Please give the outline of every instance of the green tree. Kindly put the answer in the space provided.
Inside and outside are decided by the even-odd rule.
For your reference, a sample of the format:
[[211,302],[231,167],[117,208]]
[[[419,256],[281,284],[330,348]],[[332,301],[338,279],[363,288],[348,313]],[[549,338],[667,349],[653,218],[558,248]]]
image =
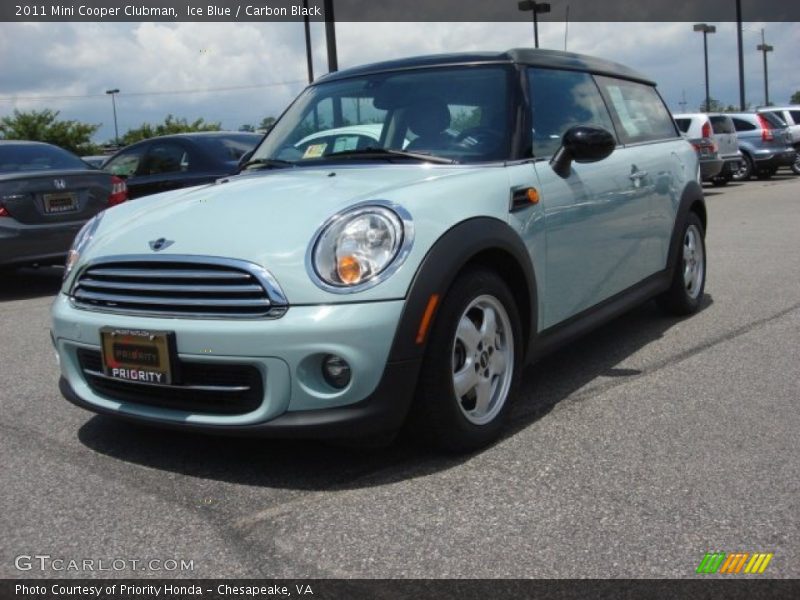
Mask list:
[[261,130],[269,130],[273,126],[277,119],[271,116],[269,116],[262,119],[257,128]]
[[179,133],[202,131],[218,131],[222,128],[220,122],[206,122],[203,118],[199,118],[192,122],[184,118],[176,118],[172,114],[168,114],[163,123],[154,125],[149,123],[144,123],[140,126],[136,128],[130,129],[121,137],[120,141],[122,145],[127,145],[142,140],[158,136]]
[[800,90],[798,90],[791,96],[790,101],[791,104],[800,104]]
[[56,145],[80,155],[99,153],[99,147],[91,142],[91,137],[101,126],[72,120],[58,120],[59,112],[47,109],[39,111],[24,111],[14,110],[13,115],[4,117],[0,121],[0,138],[6,139],[38,141],[50,143]]

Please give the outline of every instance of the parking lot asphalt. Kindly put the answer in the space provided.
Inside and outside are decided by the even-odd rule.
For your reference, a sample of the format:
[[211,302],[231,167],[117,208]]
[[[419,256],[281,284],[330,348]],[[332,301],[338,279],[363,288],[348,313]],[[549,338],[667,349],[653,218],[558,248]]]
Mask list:
[[61,280],[59,269],[24,270],[0,276],[0,490],[0,577],[79,577],[90,572],[15,569],[15,556],[39,554],[69,560],[193,560],[192,571],[102,571],[93,575],[151,577],[691,577],[706,551],[775,553],[765,575],[800,578],[800,220],[800,178],[781,175],[773,179],[706,189],[710,224],[708,235],[709,272],[703,311],[689,319],[666,318],[649,302],[526,370],[508,434],[495,446],[467,457],[443,457],[404,442],[386,449],[349,449],[318,443],[217,438],[137,427],[88,413],[65,402],[57,391],[57,368],[49,339],[49,306]]

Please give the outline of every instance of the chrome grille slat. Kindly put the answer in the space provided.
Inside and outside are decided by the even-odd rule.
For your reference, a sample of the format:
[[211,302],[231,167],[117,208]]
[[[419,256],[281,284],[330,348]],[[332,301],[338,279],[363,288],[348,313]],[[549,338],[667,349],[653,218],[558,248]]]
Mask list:
[[[250,386],[230,386],[208,385],[182,385],[178,386],[183,390],[189,390],[210,392],[233,393],[238,393],[250,391]],[[84,368],[83,372],[90,376],[102,379],[130,385],[135,388],[148,387],[155,387],[175,390],[176,386],[153,383],[134,382],[130,382],[107,376],[102,372]]]
[[[179,285],[148,283],[147,288],[154,291],[173,293],[213,293],[230,294],[263,293],[263,288],[256,284],[216,285],[197,285],[193,284]],[[81,281],[81,287],[102,290],[112,289],[129,290],[142,290],[142,283],[111,282],[84,278]]]
[[85,291],[78,289],[73,297],[78,300],[98,301],[113,304],[173,305],[186,306],[205,306],[210,305],[232,307],[270,307],[271,303],[266,299],[257,299],[243,298],[237,299],[210,297],[204,298],[182,298],[150,296],[118,295]]
[[98,268],[92,270],[92,275],[96,277],[130,278],[149,279],[167,278],[170,279],[221,279],[226,280],[230,279],[241,280],[245,280],[250,278],[249,273],[230,272],[194,269],[172,270],[161,272],[148,270],[134,269],[120,269]]
[[122,314],[201,318],[276,318],[285,313],[288,304],[283,293],[270,273],[259,266],[248,262],[221,258],[178,255],[153,256],[149,255],[107,257],[91,263],[81,269],[70,292],[71,301],[77,308]]

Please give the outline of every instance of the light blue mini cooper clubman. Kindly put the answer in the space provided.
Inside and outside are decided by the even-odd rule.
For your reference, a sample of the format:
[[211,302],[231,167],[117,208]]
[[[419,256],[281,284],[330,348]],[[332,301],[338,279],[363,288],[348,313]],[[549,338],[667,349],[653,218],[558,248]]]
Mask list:
[[323,76],[296,99],[253,153],[242,161],[240,174],[209,185],[152,196],[108,210],[86,225],[70,251],[63,288],[53,307],[53,336],[60,360],[62,393],[69,401],[93,411],[147,423],[216,433],[327,438],[383,438],[408,423],[445,450],[470,450],[489,443],[500,435],[522,367],[557,345],[653,297],[671,313],[690,314],[702,303],[706,270],[704,242],[706,215],[695,150],[681,137],[653,82],[627,67],[586,56],[543,50],[519,49],[501,53],[457,54],[406,59],[355,68]]

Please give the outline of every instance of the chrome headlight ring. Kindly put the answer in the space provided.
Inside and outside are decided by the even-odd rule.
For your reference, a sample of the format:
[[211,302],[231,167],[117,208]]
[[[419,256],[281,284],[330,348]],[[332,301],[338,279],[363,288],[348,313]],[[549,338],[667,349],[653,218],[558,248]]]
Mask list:
[[[308,247],[305,260],[307,273],[314,283],[323,290],[339,294],[357,293],[373,287],[387,279],[401,267],[411,250],[414,238],[414,224],[409,212],[397,204],[383,200],[370,200],[350,206],[326,220],[315,233]],[[340,262],[342,258],[350,260],[346,268],[352,268],[356,275],[352,284],[341,279]]]

